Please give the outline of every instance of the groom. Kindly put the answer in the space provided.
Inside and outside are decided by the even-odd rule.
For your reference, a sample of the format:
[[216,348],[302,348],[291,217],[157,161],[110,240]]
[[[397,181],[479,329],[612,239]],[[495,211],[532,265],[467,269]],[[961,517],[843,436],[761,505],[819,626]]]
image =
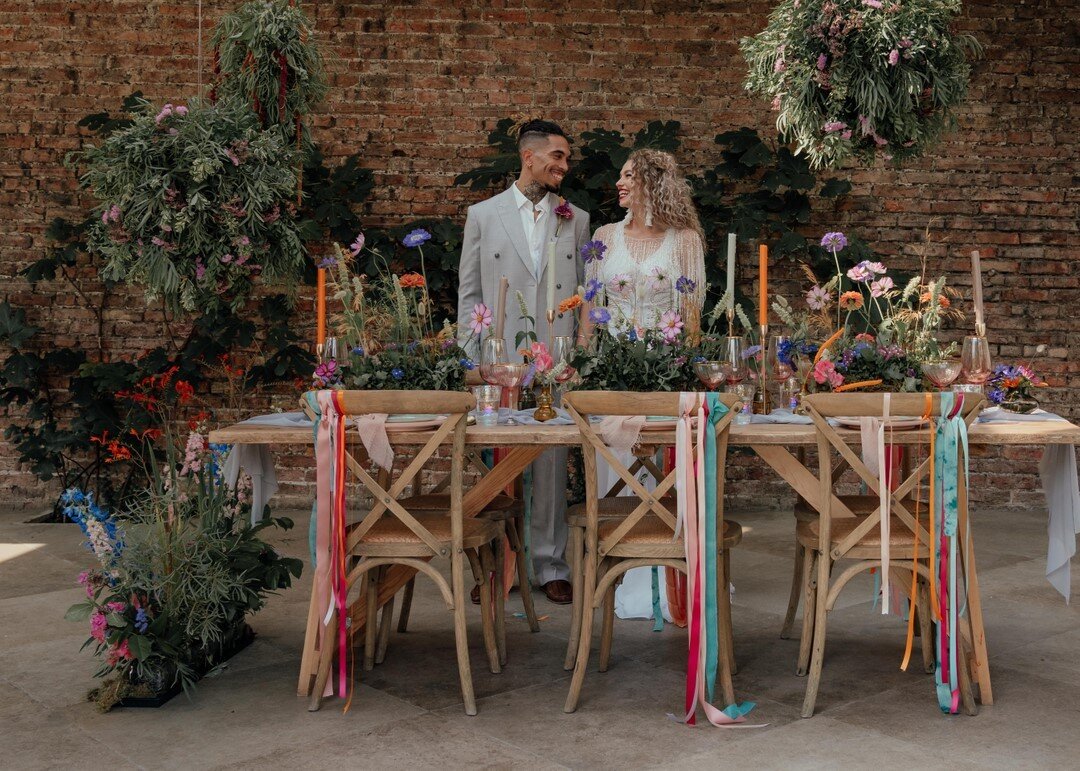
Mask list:
[[[517,143],[522,166],[518,179],[506,191],[468,208],[459,272],[458,330],[468,330],[469,315],[479,302],[494,310],[501,277],[507,277],[509,285],[504,334],[512,360],[518,360],[516,338],[527,324],[520,317],[515,293],[520,292],[537,324],[538,337],[543,341],[546,335],[547,287],[549,271],[555,271],[556,303],[571,296],[584,279],[580,249],[590,238],[589,214],[571,205],[561,207],[557,192],[568,170],[571,153],[568,137],[556,123],[534,119],[521,126]],[[548,599],[561,605],[572,600],[568,566],[563,557],[568,534],[565,518],[567,479],[567,449],[558,448],[547,451],[533,465],[531,551],[534,573]],[[556,314],[554,335],[574,335],[574,313]],[[554,260],[548,259],[552,242],[554,246]]]

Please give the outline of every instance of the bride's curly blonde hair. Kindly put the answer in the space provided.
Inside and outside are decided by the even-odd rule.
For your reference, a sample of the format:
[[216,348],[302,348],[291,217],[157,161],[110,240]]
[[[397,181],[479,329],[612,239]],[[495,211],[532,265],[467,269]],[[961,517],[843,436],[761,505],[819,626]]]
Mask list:
[[636,188],[640,193],[647,223],[669,228],[694,230],[704,242],[704,233],[691,194],[690,185],[679,169],[677,162],[671,153],[652,149],[640,149],[631,153],[628,160],[632,166]]

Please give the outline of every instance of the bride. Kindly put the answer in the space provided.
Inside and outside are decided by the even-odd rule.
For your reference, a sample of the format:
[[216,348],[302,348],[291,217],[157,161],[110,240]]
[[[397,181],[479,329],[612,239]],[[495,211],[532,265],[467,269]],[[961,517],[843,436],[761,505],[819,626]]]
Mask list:
[[614,333],[628,331],[631,324],[638,329],[659,327],[661,316],[668,311],[676,311],[685,325],[684,332],[691,335],[698,331],[705,290],[704,243],[703,233],[688,184],[671,153],[649,149],[634,151],[622,168],[616,185],[619,205],[628,210],[624,221],[599,227],[592,238],[606,246],[602,259],[589,261],[586,266],[586,295],[594,301],[604,300],[612,318],[609,330]]
[[[611,334],[660,327],[665,313],[675,311],[684,323],[683,333],[697,335],[705,292],[704,237],[689,185],[671,153],[649,149],[634,151],[622,168],[616,185],[619,205],[628,210],[624,221],[599,227],[592,238],[606,245],[602,258],[589,261],[586,266],[587,297],[606,306],[612,317],[606,328]],[[616,592],[616,613],[620,618],[651,617],[655,614],[654,600],[659,599],[660,610],[668,621],[673,620],[665,597],[663,576],[654,576],[655,568],[642,567],[628,571]],[[602,458],[598,458],[598,488],[607,491],[619,478]],[[655,480],[648,473],[640,480],[650,489],[655,488]],[[588,339],[591,329],[583,329],[583,339]],[[626,456],[627,465],[634,459]]]

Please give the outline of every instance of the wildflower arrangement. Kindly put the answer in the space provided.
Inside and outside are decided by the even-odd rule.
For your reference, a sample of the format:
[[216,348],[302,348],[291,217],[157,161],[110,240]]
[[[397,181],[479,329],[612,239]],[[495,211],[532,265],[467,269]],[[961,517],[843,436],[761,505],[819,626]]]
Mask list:
[[981,46],[973,36],[954,33],[951,27],[961,9],[961,0],[780,0],[762,33],[741,40],[740,47],[749,67],[745,88],[771,100],[780,134],[795,145],[797,153],[805,154],[814,168],[838,166],[853,155],[867,162],[879,155],[898,161],[923,155],[955,121],[953,113],[966,96],[971,67],[969,59],[981,53]]
[[821,246],[832,253],[838,270],[827,282],[820,281],[809,267],[803,267],[810,286],[798,308],[780,296],[774,299],[772,309],[793,332],[787,350],[779,353],[791,357],[810,390],[848,390],[872,388],[899,391],[915,391],[921,387],[921,362],[953,354],[955,345],[942,347],[937,338],[943,321],[963,317],[951,301],[956,295],[943,278],[925,279],[925,258],[920,273],[899,285],[883,262],[865,260],[842,272],[838,255],[848,246],[844,233],[832,232],[822,238]]
[[232,99],[211,104],[194,100],[189,106],[165,104],[159,111],[142,99],[136,101],[130,125],[74,156],[84,167],[81,182],[100,202],[87,241],[89,250],[103,259],[101,274],[105,280],[141,284],[149,299],[163,298],[172,308],[191,311],[224,306],[239,308],[249,296],[256,278],[296,283],[305,255],[294,203],[298,181],[292,149],[277,130],[264,130],[247,104]]
[[[329,321],[351,349],[348,364],[326,360],[314,372],[315,388],[342,387],[366,390],[464,390],[466,372],[476,366],[457,341],[455,326],[447,320],[438,329],[432,317],[432,303],[428,290],[422,247],[432,236],[426,230],[417,229],[404,236],[403,245],[419,250],[419,271],[395,273],[376,252],[375,263],[380,266],[376,275],[355,274],[350,266],[364,251],[373,252],[360,234],[347,251],[335,245],[328,277],[328,292],[342,306],[340,311]],[[478,337],[491,325],[491,312],[479,304],[473,311],[470,329]]]
[[572,387],[593,390],[634,391],[680,391],[697,389],[697,381],[691,362],[696,353],[683,337],[683,321],[675,311],[667,311],[661,317],[657,327],[640,329],[602,305],[590,309],[589,316],[594,331],[588,344],[575,350],[570,366],[578,372]]
[[90,635],[84,647],[92,645],[101,662],[96,677],[111,677],[91,695],[106,710],[127,696],[151,696],[167,693],[178,685],[191,690],[198,678],[217,665],[252,634],[245,621],[247,615],[260,609],[270,593],[290,586],[292,578],[301,576],[302,562],[280,556],[259,537],[262,530],[273,527],[289,529],[292,521],[278,517],[250,525],[250,479],[231,488],[221,476],[227,447],[208,447],[200,433],[190,432],[182,458],[174,453],[151,487],[134,499],[119,516],[98,505],[92,492],[71,488],[60,497],[65,516],[79,524],[99,565],[79,575],[86,597],[67,611],[68,620],[89,622]]
[[1014,411],[1029,412],[1038,407],[1032,390],[1048,386],[1027,364],[1012,365],[1000,364],[994,367],[993,373],[986,384],[988,400],[994,404],[1007,406],[1011,403],[1023,401],[1029,404],[1029,409],[1020,408]]

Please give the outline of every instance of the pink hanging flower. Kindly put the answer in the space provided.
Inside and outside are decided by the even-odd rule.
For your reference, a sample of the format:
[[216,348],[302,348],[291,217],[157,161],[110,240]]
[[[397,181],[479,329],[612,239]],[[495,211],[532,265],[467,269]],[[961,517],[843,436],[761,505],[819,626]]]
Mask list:
[[475,305],[470,315],[469,326],[471,330],[474,334],[479,335],[489,328],[492,322],[492,314],[488,307],[482,303]]
[[823,385],[827,382],[832,388],[836,388],[843,384],[844,380],[843,376],[835,370],[834,364],[830,360],[824,359],[820,359],[814,367],[813,372],[813,377],[817,383]]
[[846,124],[841,121],[832,121],[824,124],[823,129],[826,133],[834,133],[843,131],[847,128]]
[[898,64],[900,57],[899,51],[896,49],[892,49],[889,54],[888,58],[888,62],[890,66],[894,66]]
[[816,66],[819,71],[824,71],[826,67],[827,61],[827,55],[823,53],[818,56]]
[[863,4],[872,8],[876,9],[880,9],[883,7],[883,3],[879,0],[863,0]]
[[668,310],[661,315],[660,322],[660,330],[666,342],[671,343],[675,341],[680,335],[684,327],[684,323],[678,313],[672,310]]

